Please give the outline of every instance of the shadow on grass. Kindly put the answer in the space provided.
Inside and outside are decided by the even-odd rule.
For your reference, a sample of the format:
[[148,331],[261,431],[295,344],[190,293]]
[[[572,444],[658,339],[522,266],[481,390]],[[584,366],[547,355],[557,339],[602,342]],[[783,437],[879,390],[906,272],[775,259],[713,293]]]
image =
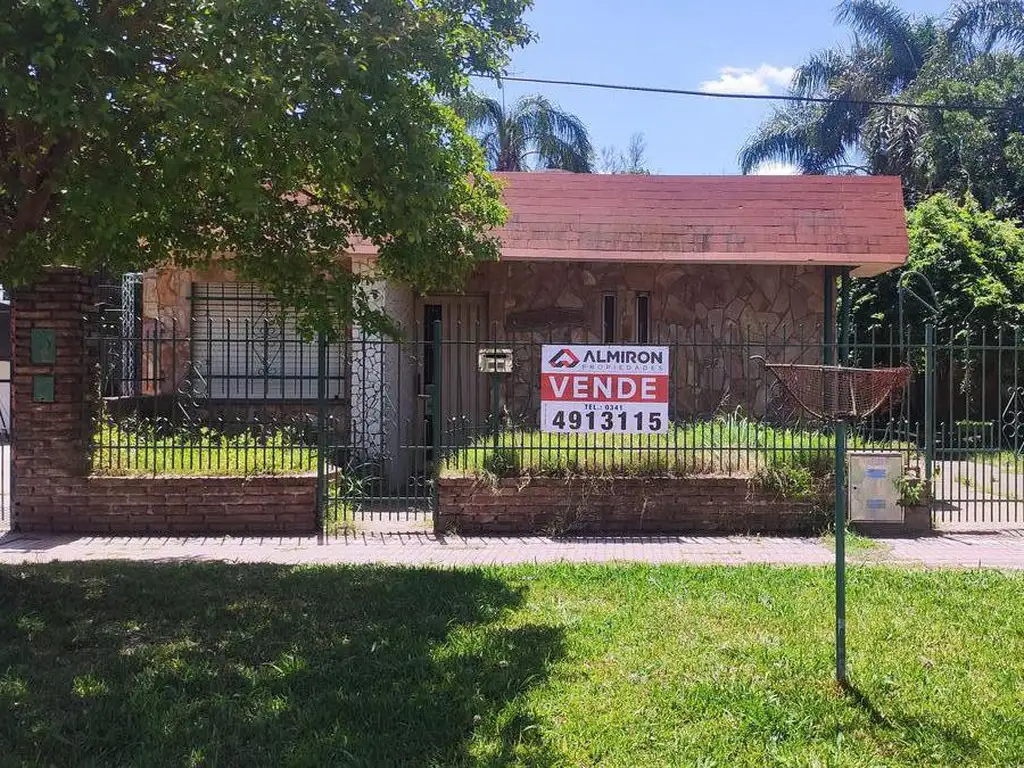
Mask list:
[[863,711],[874,726],[899,733],[914,734],[915,739],[923,743],[945,743],[954,745],[964,757],[976,757],[980,750],[979,742],[954,729],[945,727],[918,717],[909,717],[896,714],[887,716],[878,708],[868,695],[852,682],[847,682],[839,687],[853,704]]
[[0,743],[16,763],[120,765],[420,765],[503,764],[514,756],[532,766],[553,763],[521,696],[545,679],[548,665],[563,653],[562,629],[545,625],[501,626],[502,616],[521,602],[523,595],[481,572],[369,568],[300,568],[211,564],[155,565],[93,563],[0,568]]

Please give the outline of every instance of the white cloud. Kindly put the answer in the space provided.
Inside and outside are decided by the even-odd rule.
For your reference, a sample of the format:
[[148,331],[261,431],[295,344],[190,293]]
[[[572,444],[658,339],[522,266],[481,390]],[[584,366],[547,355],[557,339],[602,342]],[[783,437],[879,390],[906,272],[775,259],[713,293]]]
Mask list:
[[767,64],[762,64],[755,69],[729,66],[720,68],[718,79],[700,83],[700,91],[710,93],[739,94],[744,93],[767,95],[773,92],[773,88],[783,88],[789,85],[795,71],[793,67],[778,67]]
[[754,175],[796,175],[800,173],[797,167],[787,163],[776,161],[771,161],[759,164],[753,172]]

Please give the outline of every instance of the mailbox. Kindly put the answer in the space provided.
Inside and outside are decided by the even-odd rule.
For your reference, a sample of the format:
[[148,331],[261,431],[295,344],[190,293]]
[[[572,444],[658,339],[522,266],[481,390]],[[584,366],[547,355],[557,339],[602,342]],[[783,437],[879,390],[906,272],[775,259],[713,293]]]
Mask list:
[[56,363],[56,335],[54,329],[46,328],[33,328],[30,334],[30,360],[33,365],[51,365]]
[[491,374],[510,374],[513,370],[513,350],[508,348],[481,348],[478,353],[478,369],[480,373]]

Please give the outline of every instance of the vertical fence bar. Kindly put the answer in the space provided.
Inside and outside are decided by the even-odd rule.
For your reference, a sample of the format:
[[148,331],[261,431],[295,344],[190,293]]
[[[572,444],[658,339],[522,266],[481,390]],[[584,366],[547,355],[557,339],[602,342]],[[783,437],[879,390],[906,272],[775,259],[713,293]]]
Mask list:
[[325,337],[321,332],[317,337],[317,354],[318,358],[317,373],[317,477],[316,500],[316,522],[318,530],[325,532],[325,515],[327,488],[326,475],[327,427],[327,384],[326,380],[327,358],[327,346]]
[[935,404],[935,329],[933,324],[929,323],[925,328],[926,361],[925,366],[924,420],[925,464],[925,480],[930,491],[934,491],[932,487],[935,445],[934,432],[935,426],[933,413]]
[[[835,421],[835,547],[836,589],[835,605],[836,611],[836,679],[842,686],[848,683],[846,664],[846,591],[845,532],[847,505],[846,470],[847,424],[843,418]],[[838,365],[848,365],[850,349],[850,269],[845,269],[841,278],[840,336]]]
[[442,383],[442,322],[439,318],[433,322],[432,335],[433,341],[431,353],[433,358],[433,380],[430,395],[432,426],[432,453],[433,473],[432,503],[434,519],[437,521],[439,496],[439,482],[442,470],[441,457],[442,395],[441,391]]
[[845,552],[846,482],[846,459],[847,423],[841,419],[835,422],[835,482],[836,486],[835,503],[835,552],[836,582],[835,586],[836,676],[837,682],[845,685],[847,681],[846,658],[846,595]]

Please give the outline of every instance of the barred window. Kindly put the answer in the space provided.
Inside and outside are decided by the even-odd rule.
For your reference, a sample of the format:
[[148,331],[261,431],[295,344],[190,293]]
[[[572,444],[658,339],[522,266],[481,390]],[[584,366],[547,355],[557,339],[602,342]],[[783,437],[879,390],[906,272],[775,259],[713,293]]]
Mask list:
[[[282,311],[275,301],[251,283],[219,282],[193,283],[191,334],[191,355],[194,385],[198,394],[214,399],[316,399],[318,387],[318,351],[316,341],[306,341],[298,332],[293,314]],[[341,345],[331,345],[326,373],[327,397],[338,398],[344,395],[344,359]]]

